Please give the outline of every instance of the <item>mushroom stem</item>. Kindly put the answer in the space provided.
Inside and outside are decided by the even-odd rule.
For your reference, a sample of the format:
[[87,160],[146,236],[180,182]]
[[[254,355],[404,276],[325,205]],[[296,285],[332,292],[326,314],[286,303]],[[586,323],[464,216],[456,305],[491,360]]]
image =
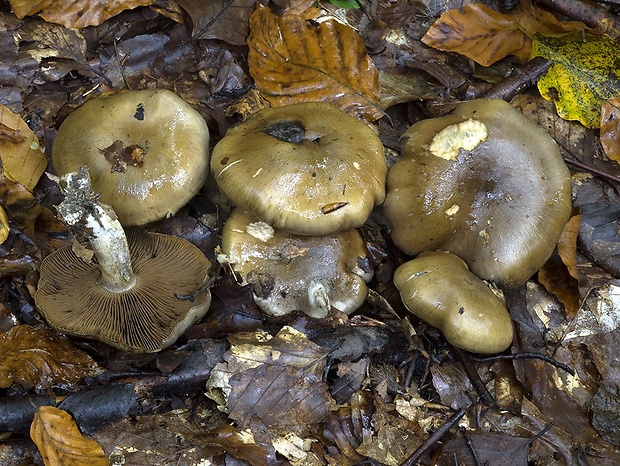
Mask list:
[[102,278],[102,286],[112,292],[120,292],[130,289],[134,286],[136,279],[132,269],[129,249],[125,233],[113,209],[109,206],[98,201],[98,196],[93,192],[89,175],[86,167],[81,167],[78,172],[68,173],[61,178],[64,185],[65,198],[61,204],[57,206],[58,213],[74,234],[81,235],[87,238],[93,250],[101,270]]
[[315,279],[308,287],[308,297],[311,308],[311,313],[308,312],[312,317],[323,318],[327,316],[331,307],[329,289],[325,284]]

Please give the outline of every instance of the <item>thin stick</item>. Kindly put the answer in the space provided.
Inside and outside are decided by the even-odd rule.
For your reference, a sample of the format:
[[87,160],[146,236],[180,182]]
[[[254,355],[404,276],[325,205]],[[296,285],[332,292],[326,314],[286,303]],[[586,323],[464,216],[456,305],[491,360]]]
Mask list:
[[524,89],[534,84],[539,80],[541,76],[545,74],[553,62],[543,57],[535,57],[522,67],[484,93],[482,97],[491,98],[499,98],[507,101],[511,99],[518,93]]
[[538,359],[546,362],[551,364],[556,367],[565,371],[574,377],[575,371],[571,367],[556,360],[546,355],[539,353],[526,353],[519,353],[507,355],[499,355],[493,356],[486,358],[473,358],[474,361],[479,362],[485,362],[499,360],[509,360],[532,359]]
[[580,162],[572,160],[564,156],[564,160],[566,164],[570,165],[585,171],[599,176],[613,182],[620,184],[620,178],[617,177]]
[[453,348],[466,374],[471,382],[474,389],[480,398],[485,404],[490,405],[494,403],[495,401],[493,397],[487,389],[478,372],[472,363],[472,357],[465,352],[457,348]]

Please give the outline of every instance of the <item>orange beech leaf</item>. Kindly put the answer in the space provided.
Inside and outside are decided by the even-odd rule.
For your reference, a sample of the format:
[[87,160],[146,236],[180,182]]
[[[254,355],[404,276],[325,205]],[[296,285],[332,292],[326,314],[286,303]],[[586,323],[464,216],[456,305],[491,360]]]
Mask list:
[[309,101],[320,101],[332,103],[350,114],[371,121],[379,119],[383,114],[379,107],[380,90],[377,70],[365,50],[361,37],[354,29],[332,20],[315,25],[309,23],[301,16],[289,14],[279,17],[268,8],[260,5],[250,19],[249,54],[249,69],[257,87],[274,107]]
[[425,44],[440,50],[459,53],[484,66],[488,66],[509,55],[513,55],[523,62],[528,60],[531,48],[530,37],[536,34],[555,35],[586,28],[583,24],[578,22],[560,22],[551,14],[534,6],[521,4],[511,14],[501,14],[481,4],[473,3],[458,9],[448,10],[433,24],[422,39]]
[[15,383],[19,383],[35,386],[39,389],[46,389],[57,384],[72,384],[84,377],[98,375],[104,372],[88,355],[71,344],[68,339],[51,330],[39,327],[31,327],[27,325],[18,325],[0,335],[0,387],[9,387]]
[[620,97],[615,97],[603,102],[602,107],[600,125],[600,140],[605,153],[609,159],[620,162]]
[[567,223],[560,237],[557,248],[558,248],[558,253],[571,276],[578,280],[579,276],[577,266],[577,240],[581,215],[573,215]]
[[72,417],[67,412],[52,406],[39,406],[30,428],[30,436],[40,452],[46,466],[109,466],[109,460],[101,447],[96,441],[84,437]]
[[17,18],[21,18],[39,13],[42,18],[49,22],[60,24],[68,28],[78,29],[88,26],[96,26],[125,10],[152,4],[155,0],[109,0],[105,1],[95,0],[8,0]]

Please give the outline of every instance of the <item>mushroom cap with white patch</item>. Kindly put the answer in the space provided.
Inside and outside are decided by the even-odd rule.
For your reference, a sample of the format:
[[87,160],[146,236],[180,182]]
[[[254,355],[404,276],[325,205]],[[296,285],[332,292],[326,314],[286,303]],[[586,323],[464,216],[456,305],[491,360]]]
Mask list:
[[395,244],[407,254],[415,255],[428,250],[447,250],[461,257],[474,273],[501,286],[513,287],[523,283],[540,268],[552,253],[571,211],[571,177],[554,140],[541,128],[501,99],[480,99],[461,104],[447,117],[423,120],[413,125],[404,134],[403,158],[389,170],[384,210]]
[[360,226],[367,220],[373,208],[384,200],[387,165],[382,144],[375,132],[366,124],[329,104],[316,102],[298,104],[261,110],[236,127],[230,130],[214,148],[211,160],[211,168],[220,190],[236,205],[251,212],[260,219],[281,229],[300,235],[324,235]]

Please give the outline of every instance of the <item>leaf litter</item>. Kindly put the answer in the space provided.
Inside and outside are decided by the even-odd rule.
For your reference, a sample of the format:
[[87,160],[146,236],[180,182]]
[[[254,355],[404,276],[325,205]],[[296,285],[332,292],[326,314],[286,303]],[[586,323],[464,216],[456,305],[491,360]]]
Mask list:
[[[491,85],[520,70],[534,38],[535,52],[545,43],[559,50],[571,40],[564,33],[588,28],[524,2],[514,10],[500,12],[474,3],[457,10],[397,0],[349,10],[307,1],[248,2],[142,1],[93,7],[90,2],[10,2],[19,19],[5,6],[0,8],[0,104],[6,106],[0,119],[0,143],[14,145],[27,140],[41,149],[20,156],[24,175],[15,176],[4,158],[17,153],[0,146],[4,169],[0,191],[6,218],[0,217],[5,241],[0,246],[0,300],[2,397],[0,423],[10,435],[0,447],[0,463],[10,465],[35,456],[35,464],[56,464],[52,458],[76,458],[76,464],[152,464],[351,465],[366,461],[376,464],[408,464],[415,452],[421,464],[454,464],[502,463],[573,464],[579,459],[620,462],[617,352],[620,261],[618,168],[613,155],[616,116],[602,102],[618,92],[608,74],[596,83],[613,94],[560,98],[574,113],[567,114],[532,90],[520,91],[512,102],[558,141],[573,172],[575,214],[560,243],[556,257],[522,289],[506,292],[518,336],[506,357],[535,353],[536,359],[473,359],[474,375],[462,369],[467,362],[449,347],[438,332],[405,312],[389,277],[402,256],[393,250],[379,214],[367,226],[369,248],[377,252],[375,298],[350,317],[333,312],[322,322],[302,317],[267,319],[256,309],[250,288],[239,287],[229,269],[214,289],[214,310],[170,349],[158,355],[130,356],[99,343],[62,337],[41,323],[32,301],[40,259],[72,240],[53,212],[61,197],[48,176],[38,176],[59,124],[72,109],[100,93],[150,87],[172,88],[203,114],[217,139],[255,109],[309,100],[327,100],[368,122],[377,121],[380,135],[397,159],[401,129],[421,119],[447,114],[457,102],[482,95]],[[232,206],[206,188],[181,213],[147,228],[184,237],[214,258],[221,226]],[[596,68],[580,52],[550,57],[554,63],[567,63],[574,83],[585,80],[582,71]],[[424,442],[443,429],[449,431],[442,444]],[[34,444],[22,449],[30,422]],[[485,33],[480,25],[501,26],[498,34]],[[591,129],[602,110],[600,137]],[[485,406],[482,387],[497,400]],[[21,420],[12,427],[10,412],[17,412]],[[454,412],[465,414],[460,421],[451,420]],[[561,119],[576,116],[583,124]],[[444,53],[426,45],[468,56]],[[476,400],[479,416],[469,407]],[[101,394],[115,392],[115,401]]]

